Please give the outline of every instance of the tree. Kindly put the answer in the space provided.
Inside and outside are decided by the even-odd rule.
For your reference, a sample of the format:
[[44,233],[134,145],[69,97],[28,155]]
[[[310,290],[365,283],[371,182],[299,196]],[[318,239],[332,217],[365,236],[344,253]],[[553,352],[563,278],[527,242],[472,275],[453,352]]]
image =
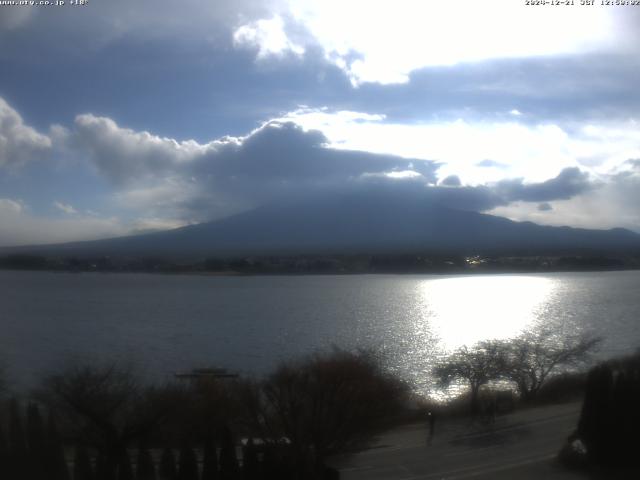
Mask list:
[[216,449],[216,445],[210,437],[204,442],[203,463],[202,480],[219,480],[218,467],[218,462]]
[[561,335],[550,328],[543,328],[527,332],[512,340],[502,343],[500,350],[500,358],[502,375],[515,383],[523,400],[530,401],[535,399],[542,386],[553,371],[559,368],[575,368],[585,364],[602,340],[589,334],[567,335]]
[[154,464],[153,459],[148,448],[144,444],[140,444],[138,452],[136,476],[137,480],[156,480],[156,472]]
[[47,423],[47,454],[49,458],[48,461],[48,480],[68,480],[70,475],[66,461],[62,440],[59,434],[56,422],[53,414],[50,410],[49,413]]
[[263,440],[273,443],[275,439],[286,439],[300,478],[314,478],[306,469],[319,467],[328,455],[346,451],[365,443],[378,428],[403,408],[407,388],[405,384],[382,369],[379,361],[369,352],[351,352],[335,349],[330,353],[313,355],[299,362],[283,364],[262,384],[260,392],[249,397],[252,405],[260,409],[260,414],[253,417],[259,420],[258,426],[263,428]]
[[125,449],[121,454],[119,461],[118,468],[117,480],[133,480],[134,477],[130,459],[128,453]]
[[250,436],[246,444],[243,448],[243,465],[242,469],[243,473],[243,480],[255,480],[258,476],[259,472],[257,452],[252,438]]
[[27,408],[27,425],[26,434],[29,456],[30,469],[34,478],[46,478],[48,467],[47,462],[48,448],[44,423],[40,414],[40,410],[36,404],[30,403]]
[[235,480],[238,476],[238,459],[237,461],[235,442],[230,429],[226,425],[222,430],[220,457],[220,477],[224,480]]
[[637,408],[640,403],[640,352],[631,356],[607,361],[591,369],[588,376],[583,405],[578,425],[577,434],[586,447],[587,457],[590,463],[623,470],[610,478],[637,478],[638,469],[637,450],[637,433],[640,429],[640,413]]
[[120,464],[130,443],[147,436],[158,427],[177,406],[169,390],[152,387],[145,387],[138,379],[131,368],[116,364],[102,366],[88,365],[71,368],[46,378],[40,397],[62,415],[76,438],[85,444],[97,447],[105,456],[104,461],[109,470]]
[[94,476],[90,457],[86,447],[80,446],[75,449],[74,461],[73,478],[75,480],[93,480]]
[[184,446],[180,451],[179,459],[178,478],[180,480],[198,480],[198,460],[194,450],[188,446]]
[[159,480],[178,480],[178,471],[176,466],[175,459],[173,452],[170,448],[165,448],[162,453],[160,462],[159,471]]
[[479,412],[479,395],[480,387],[499,377],[502,373],[501,344],[495,341],[485,341],[477,344],[471,349],[466,346],[461,347],[434,368],[433,374],[441,386],[448,387],[454,383],[462,381],[468,384],[471,394],[471,413],[475,415]]
[[8,434],[9,468],[9,478],[17,478],[25,473],[25,471],[29,469],[28,454],[23,426],[21,413],[19,403],[14,397],[10,402],[9,409],[9,429]]

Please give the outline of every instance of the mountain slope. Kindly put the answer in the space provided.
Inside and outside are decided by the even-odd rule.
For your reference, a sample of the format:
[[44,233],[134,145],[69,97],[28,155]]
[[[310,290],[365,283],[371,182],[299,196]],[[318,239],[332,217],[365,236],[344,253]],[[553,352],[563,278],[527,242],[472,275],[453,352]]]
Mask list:
[[441,251],[463,253],[544,253],[586,250],[601,251],[640,250],[640,235],[624,229],[596,230],[543,226],[528,222],[514,222],[504,218],[474,212],[455,210],[436,205],[392,197],[353,194],[292,205],[271,205],[220,220],[157,233],[103,240],[36,247],[20,247],[21,251],[50,254],[97,255],[124,255],[129,256],[152,255],[181,256],[320,253],[370,253],[424,251]]

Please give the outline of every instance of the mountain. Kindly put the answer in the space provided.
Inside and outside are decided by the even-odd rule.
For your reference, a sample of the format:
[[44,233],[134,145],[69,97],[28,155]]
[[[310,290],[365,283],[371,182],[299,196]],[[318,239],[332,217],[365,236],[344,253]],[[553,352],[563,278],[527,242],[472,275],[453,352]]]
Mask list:
[[528,222],[516,222],[500,217],[468,211],[456,210],[437,205],[394,196],[377,196],[361,194],[352,194],[312,200],[303,203],[270,205],[219,220],[156,233],[102,240],[10,249],[15,251],[52,255],[97,255],[189,257],[206,256],[284,254],[440,252],[455,253],[544,254],[587,251],[591,252],[640,251],[640,235],[624,229],[598,230],[544,226]]

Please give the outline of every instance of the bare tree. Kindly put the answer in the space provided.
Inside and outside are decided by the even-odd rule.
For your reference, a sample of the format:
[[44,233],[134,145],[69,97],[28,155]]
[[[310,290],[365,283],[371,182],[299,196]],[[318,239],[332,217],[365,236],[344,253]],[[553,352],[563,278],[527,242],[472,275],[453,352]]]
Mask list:
[[433,369],[433,374],[441,386],[447,387],[456,382],[468,383],[471,394],[471,414],[479,413],[479,391],[482,386],[499,377],[502,373],[501,350],[501,342],[491,341],[483,341],[470,348],[463,346],[447,357]]
[[176,406],[169,389],[144,386],[130,368],[115,364],[101,366],[89,365],[73,367],[45,379],[44,385],[39,394],[41,399],[57,412],[77,441],[96,447],[104,454],[106,460],[112,465],[116,464],[122,459],[127,447],[132,441],[143,438],[154,430]]
[[571,335],[561,334],[551,328],[542,328],[526,332],[514,339],[502,344],[500,357],[503,376],[515,383],[523,400],[528,401],[535,399],[540,389],[553,371],[562,368],[577,368],[587,363],[593,353],[601,342],[601,338],[588,334],[581,334]]
[[253,389],[248,396],[252,417],[263,431],[264,439],[269,440],[285,437],[288,441],[297,465],[296,469],[301,478],[314,478],[303,469],[320,466],[327,455],[347,450],[362,443],[387,419],[401,408],[407,391],[405,384],[383,371],[373,355],[363,352],[354,353],[336,349],[328,354],[315,355],[298,362],[281,365],[261,386],[259,391]]

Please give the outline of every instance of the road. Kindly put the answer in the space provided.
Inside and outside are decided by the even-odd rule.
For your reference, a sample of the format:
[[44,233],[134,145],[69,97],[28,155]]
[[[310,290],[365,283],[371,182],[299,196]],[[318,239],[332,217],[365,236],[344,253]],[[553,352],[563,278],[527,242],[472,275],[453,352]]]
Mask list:
[[580,409],[580,403],[558,405],[527,409],[498,417],[493,425],[472,424],[468,419],[449,420],[439,418],[432,444],[427,446],[427,424],[407,425],[388,432],[378,437],[372,448],[350,457],[339,460],[337,464],[343,480],[373,480],[490,479],[494,480],[509,479],[579,479],[584,477],[577,473],[565,471],[554,459],[568,436],[576,427]]

